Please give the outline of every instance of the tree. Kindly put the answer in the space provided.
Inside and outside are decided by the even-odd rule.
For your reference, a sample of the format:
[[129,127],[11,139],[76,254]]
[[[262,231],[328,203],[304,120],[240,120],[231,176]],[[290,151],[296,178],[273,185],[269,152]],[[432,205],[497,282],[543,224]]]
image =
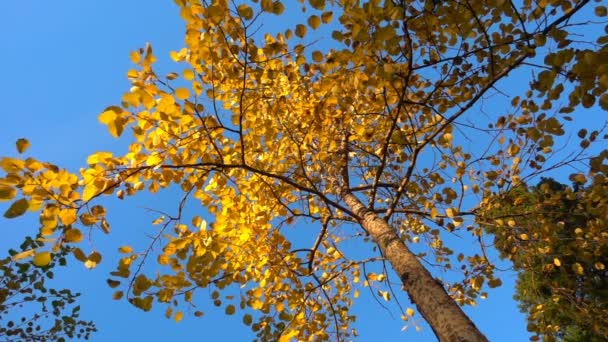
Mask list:
[[[606,233],[608,203],[604,195],[608,189],[607,177],[598,169],[598,173],[588,187],[582,188],[576,183],[573,189],[546,177],[535,187],[518,186],[493,199],[494,204],[487,214],[485,221],[492,223],[484,227],[495,236],[495,244],[503,257],[511,259],[518,274],[515,298],[519,301],[521,310],[528,313],[529,330],[549,341],[561,340],[568,341],[602,341],[608,339],[607,321],[608,313],[608,273],[605,268],[608,263],[608,237]],[[503,226],[509,220],[516,222],[510,229]],[[581,180],[580,175],[573,180]]]
[[[564,135],[569,113],[598,105],[608,109],[608,69],[598,62],[606,58],[606,36],[591,29],[593,45],[573,40],[575,31],[595,24],[573,22],[590,1],[558,1],[516,4],[510,1],[458,2],[418,1],[300,1],[307,14],[304,23],[262,36],[258,28],[264,17],[299,10],[277,1],[232,2],[177,0],[186,23],[185,48],[170,55],[185,68],[177,73],[159,75],[152,67],[156,60],[150,44],[130,55],[137,67],[127,74],[133,85],[119,105],[108,107],[98,118],[116,138],[129,131],[133,138],[127,153],[93,152],[79,175],[33,158],[3,158],[0,165],[6,174],[0,184],[0,198],[13,201],[4,216],[17,217],[29,210],[40,211],[40,237],[55,238],[55,248],[68,248],[86,267],[93,268],[101,261],[101,251],[83,251],[79,243],[87,230],[111,231],[101,197],[114,194],[121,200],[141,192],[155,193],[172,185],[182,190],[174,213],[166,213],[154,222],[160,227],[152,245],[141,252],[124,245],[124,255],[108,283],[135,305],[149,311],[154,301],[167,305],[167,316],[182,319],[179,305],[192,304],[198,289],[211,288],[213,301],[230,315],[243,310],[243,320],[263,340],[347,338],[351,333],[349,307],[359,288],[373,285],[384,300],[395,298],[389,264],[413,303],[441,341],[479,341],[486,340],[457,304],[473,304],[486,281],[491,288],[501,284],[484,253],[481,227],[463,224],[466,217],[475,217],[481,198],[504,186],[513,186],[555,165],[544,162],[553,155],[556,137]],[[497,106],[510,107],[505,115],[485,115],[485,98],[505,94],[499,87],[519,70],[533,70],[530,89]],[[456,257],[445,238],[467,232],[480,241],[479,251],[460,251]],[[462,269],[462,280],[435,279],[422,262],[450,271],[455,263]],[[337,41],[333,49],[324,49],[305,39],[309,30],[327,32]],[[286,229],[296,227],[313,231],[317,238],[307,246],[287,237]],[[582,139],[580,149],[585,150],[599,137],[599,130]],[[144,265],[155,256],[160,269],[148,276]],[[581,151],[559,161],[563,166],[585,158]],[[194,216],[185,209],[190,202],[202,205]],[[352,251],[345,242],[354,240],[363,247]],[[605,6],[595,6],[596,16],[606,16]],[[402,308],[404,320],[415,311]],[[22,153],[28,142],[21,140],[17,147]],[[50,251],[38,248],[35,257]],[[339,14],[339,24],[330,23]]]
[[[80,320],[80,306],[72,306],[80,295],[68,289],[57,290],[48,286],[47,281],[55,276],[52,269],[60,265],[65,265],[68,251],[56,251],[54,261],[47,261],[43,259],[49,254],[39,253],[37,258],[30,262],[19,262],[12,259],[22,259],[34,254],[34,248],[42,246],[42,242],[27,237],[21,246],[21,253],[11,249],[11,256],[0,260],[0,341],[64,341],[68,338],[81,338],[88,339],[91,333],[95,332],[96,328],[93,322]],[[43,263],[46,267],[35,267]],[[47,327],[48,321],[53,323]],[[30,310],[37,313],[29,314]]]

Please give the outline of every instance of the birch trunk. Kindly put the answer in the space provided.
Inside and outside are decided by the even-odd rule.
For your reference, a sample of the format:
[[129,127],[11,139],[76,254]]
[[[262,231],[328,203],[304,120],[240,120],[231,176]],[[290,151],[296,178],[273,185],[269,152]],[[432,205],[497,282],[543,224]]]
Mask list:
[[405,290],[423,317],[429,324],[438,338],[442,342],[470,342],[487,341],[486,337],[482,334],[454,300],[448,294],[441,283],[435,279],[399,237],[396,231],[384,220],[375,213],[367,209],[355,195],[349,193],[342,195],[347,206],[360,218],[360,224],[370,234],[401,279]]

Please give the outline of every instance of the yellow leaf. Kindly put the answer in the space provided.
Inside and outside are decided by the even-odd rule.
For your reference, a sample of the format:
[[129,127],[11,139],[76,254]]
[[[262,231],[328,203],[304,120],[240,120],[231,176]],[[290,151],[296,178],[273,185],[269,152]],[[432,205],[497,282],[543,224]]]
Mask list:
[[157,153],[155,153],[151,155],[146,159],[146,164],[149,166],[154,166],[160,164],[163,160],[163,158]]
[[596,262],[594,265],[594,266],[597,270],[601,270],[600,271],[605,269],[605,265],[601,262]]
[[553,260],[553,264],[554,262],[555,266],[559,266],[557,267],[561,266],[561,262],[558,258],[554,258]]
[[23,138],[21,138],[16,141],[16,146],[17,150],[19,153],[23,153],[29,148],[30,144],[28,140]]
[[122,246],[118,249],[120,253],[127,254],[132,253],[133,251],[132,247],[128,246]]
[[495,288],[503,284],[501,280],[497,278],[493,278],[488,281],[488,286],[491,288]]
[[7,201],[12,199],[16,196],[17,192],[16,189],[11,186],[2,184],[0,184],[0,201]]
[[84,262],[84,266],[89,269],[95,268],[100,262],[102,257],[101,258],[101,254],[97,252],[93,252],[88,256],[86,261]]
[[300,38],[302,38],[306,35],[307,31],[307,27],[301,24],[297,24],[296,27],[295,34]]
[[183,75],[184,79],[190,81],[194,79],[195,78],[195,74],[194,74],[193,70],[189,69],[185,69],[183,72]]
[[509,156],[515,156],[520,150],[520,146],[515,144],[511,144],[508,148],[507,153],[508,151]]
[[18,159],[8,158],[4,157],[0,162],[0,167],[5,170],[5,172],[9,173],[13,173],[21,171],[25,165],[24,161]]
[[245,314],[243,318],[243,323],[246,325],[251,325],[252,321],[253,320],[251,315],[249,314]]
[[529,240],[529,236],[525,233],[523,233],[519,235],[520,239],[524,241],[525,241]]
[[140,63],[141,59],[141,55],[136,51],[132,51],[130,54],[130,59],[132,63],[136,64]]
[[414,316],[415,312],[412,308],[407,308],[406,310],[406,314],[411,317]]
[[99,115],[98,120],[102,123],[106,125],[110,124],[112,122],[117,118],[116,107],[109,107],[103,112]]
[[320,27],[321,22],[321,18],[316,15],[313,15],[309,17],[307,22],[310,27],[315,30]]
[[76,209],[64,209],[60,211],[59,216],[60,219],[63,225],[70,225],[77,221],[77,213]]
[[584,273],[584,269],[580,263],[576,263],[572,265],[572,267],[573,271],[578,275],[583,275]]
[[33,259],[33,264],[38,267],[44,267],[50,264],[52,257],[51,253],[47,251],[43,252],[41,252],[36,254]]
[[72,253],[77,260],[83,262],[84,262],[88,259],[87,258],[84,253],[80,248],[74,248],[72,251]]
[[314,8],[318,10],[323,10],[325,6],[325,0],[309,0],[310,5]]
[[318,63],[322,62],[324,57],[322,53],[319,51],[314,51],[312,54],[313,61]]
[[249,6],[245,4],[242,4],[238,6],[237,11],[240,16],[247,20],[251,20],[253,18],[254,14],[254,13],[253,9]]
[[333,17],[333,12],[329,11],[331,12],[324,12],[321,17],[322,22],[326,24],[330,23],[332,21]]
[[255,310],[259,310],[263,308],[264,305],[263,302],[258,299],[253,299],[251,303],[251,308]]
[[271,13],[278,15],[281,15],[284,11],[285,8],[281,1],[277,1],[279,0],[272,2],[272,6]]
[[153,221],[152,224],[155,225],[161,224],[165,219],[165,216],[163,215]]
[[510,219],[507,221],[507,225],[512,228],[516,226],[516,222],[512,219]]
[[30,257],[30,256],[34,255],[35,251],[36,251],[35,249],[31,249],[31,250],[24,251],[13,256],[12,255],[12,260],[15,261]]
[[457,212],[458,211],[454,208],[449,208],[447,209],[446,210],[446,215],[451,218],[452,217],[456,216]]
[[183,312],[179,311],[177,311],[174,318],[176,322],[180,322],[183,318]]
[[577,183],[583,184],[587,182],[587,180],[584,174],[580,173],[576,174],[574,174],[570,175],[569,179],[574,182]]
[[88,213],[83,213],[85,214],[80,215],[80,220],[83,225],[87,226],[91,226],[98,222],[98,220],[95,216]]
[[23,215],[27,210],[29,206],[29,205],[28,201],[24,198],[22,198],[12,203],[8,210],[4,213],[4,217],[7,218],[14,218]]
[[91,155],[87,158],[87,164],[92,165],[92,164],[96,164],[100,162],[105,163],[108,159],[112,158],[113,154],[110,152],[98,152]]
[[82,197],[83,201],[88,201],[97,194],[99,190],[96,187],[93,182],[92,182],[84,186]]
[[299,335],[299,331],[297,330],[290,330],[287,332],[283,333],[279,339],[279,342],[290,342],[292,339],[293,338]]
[[256,298],[260,298],[263,294],[263,289],[259,288],[257,288],[252,291],[252,296]]
[[232,315],[234,314],[236,310],[234,305],[228,305],[225,310],[225,313],[228,315]]
[[182,87],[180,88],[175,89],[175,95],[178,99],[183,100],[187,99],[190,95],[190,93],[188,89]]
[[83,239],[83,235],[81,231],[77,229],[73,228],[66,230],[65,235],[65,239],[67,242],[71,242],[75,243],[79,242]]
[[110,106],[103,112],[99,115],[98,120],[107,126],[110,133],[113,137],[119,137],[122,133],[124,129],[125,123],[126,125],[126,120],[121,117],[122,110],[120,107]]
[[110,226],[105,218],[103,218],[102,217],[100,226],[104,233],[109,234],[110,232]]

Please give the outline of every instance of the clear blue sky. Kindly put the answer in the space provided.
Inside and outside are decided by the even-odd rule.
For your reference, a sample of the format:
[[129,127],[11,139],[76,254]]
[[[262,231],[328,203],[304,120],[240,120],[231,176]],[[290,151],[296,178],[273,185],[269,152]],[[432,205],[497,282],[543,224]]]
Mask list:
[[[17,138],[27,137],[33,145],[28,154],[75,170],[83,164],[88,154],[100,150],[123,152],[126,144],[111,138],[104,127],[96,119],[104,107],[118,102],[123,92],[129,87],[125,73],[130,67],[129,52],[143,46],[148,41],[152,43],[161,69],[168,70],[172,67],[168,56],[169,50],[179,50],[183,45],[183,25],[173,1],[114,0],[96,1],[67,0],[57,1],[0,1],[0,67],[2,78],[0,85],[0,156],[15,155],[14,143]],[[117,262],[107,252],[102,265],[91,272],[78,265],[59,273],[58,286],[68,286],[83,293],[81,300],[82,318],[94,320],[100,330],[91,341],[166,341],[224,340],[229,341],[251,340],[253,334],[241,323],[240,315],[228,316],[216,311],[210,302],[200,302],[205,318],[198,319],[188,315],[180,324],[164,318],[163,309],[145,313],[122,301],[116,302],[111,299],[112,290],[105,284],[105,278]],[[491,292],[489,300],[481,301],[476,308],[466,308],[472,319],[492,341],[523,341],[528,339],[524,316],[518,312],[512,297],[513,276],[504,274],[504,286]],[[125,244],[146,245],[145,233],[151,229],[150,223],[156,216],[146,211],[145,207],[155,207],[159,199],[141,197],[124,202],[107,201],[113,232],[108,236],[96,234],[89,246],[109,251]],[[355,311],[359,316],[357,327],[360,333],[359,341],[435,341],[428,326],[418,333],[412,327],[403,333],[397,312],[394,318],[373,301],[364,298],[356,303]],[[0,219],[0,227],[3,237],[0,246],[2,253],[38,225],[34,214],[15,220]],[[1,203],[0,212],[5,211],[6,203]]]

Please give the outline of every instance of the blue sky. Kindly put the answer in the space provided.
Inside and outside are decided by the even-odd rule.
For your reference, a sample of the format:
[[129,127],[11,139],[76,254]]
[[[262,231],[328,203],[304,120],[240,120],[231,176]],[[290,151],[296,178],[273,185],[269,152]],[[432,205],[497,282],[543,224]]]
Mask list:
[[[152,42],[160,70],[169,70],[172,66],[168,54],[170,50],[179,50],[183,45],[183,25],[173,1],[114,0],[98,1],[0,1],[0,68],[2,75],[0,86],[0,156],[15,155],[14,141],[25,136],[33,143],[27,154],[75,170],[83,164],[88,154],[100,150],[124,152],[126,144],[110,137],[105,128],[97,120],[98,114],[107,106],[118,102],[122,94],[129,86],[125,74],[130,67],[129,52]],[[225,316],[222,310],[215,310],[210,302],[200,302],[205,317],[200,319],[188,316],[179,324],[165,318],[161,309],[146,314],[123,301],[116,302],[111,299],[112,290],[105,284],[105,279],[116,263],[109,252],[98,269],[91,272],[78,265],[58,273],[57,286],[68,286],[83,293],[81,300],[82,318],[94,320],[100,331],[92,337],[92,341],[224,340],[228,341],[251,340],[253,335],[240,321],[240,316]],[[513,275],[504,274],[504,286],[491,292],[489,300],[481,301],[476,308],[466,308],[472,319],[492,341],[527,341],[525,318],[518,311],[512,297]],[[125,202],[107,201],[113,232],[109,235],[96,234],[89,243],[91,247],[112,251],[123,244],[146,245],[145,233],[152,229],[150,223],[156,216],[145,209],[158,204],[158,198],[141,196]],[[372,300],[364,298],[358,301],[354,310],[358,315],[359,341],[387,341],[392,340],[431,341],[436,340],[427,326],[419,334],[411,327],[404,332],[397,313],[394,318]],[[0,219],[0,228],[3,232],[0,251],[4,251],[18,242],[37,225],[35,214],[13,220]],[[1,203],[0,212],[7,204]]]

